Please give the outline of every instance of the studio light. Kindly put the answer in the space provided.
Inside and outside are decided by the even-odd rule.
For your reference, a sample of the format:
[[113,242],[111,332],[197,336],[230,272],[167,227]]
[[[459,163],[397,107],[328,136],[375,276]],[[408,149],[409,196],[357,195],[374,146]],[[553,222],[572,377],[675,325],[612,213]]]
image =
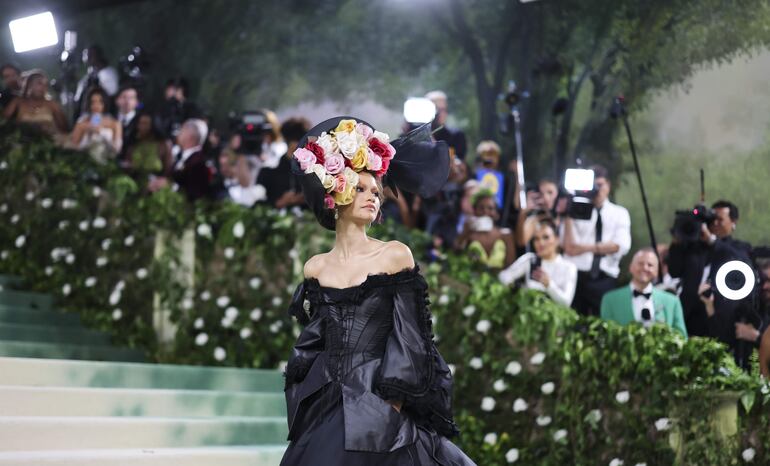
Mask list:
[[10,21],[9,25],[15,52],[20,53],[58,44],[58,36],[53,15],[50,11]]
[[406,121],[411,124],[422,124],[430,122],[435,118],[436,112],[435,104],[427,98],[408,98],[404,104],[404,109],[403,113]]
[[[747,263],[737,260],[726,262],[726,263],[719,268],[715,277],[715,285],[718,292],[725,298],[731,300],[740,300],[748,296],[753,290],[755,283],[755,276],[752,267]],[[744,278],[743,286],[737,289],[728,285],[727,280],[727,276],[732,272],[736,272],[742,274]]]
[[580,191],[590,191],[594,189],[594,171],[586,169],[567,169],[565,175],[564,182],[564,186],[566,190],[575,192]]

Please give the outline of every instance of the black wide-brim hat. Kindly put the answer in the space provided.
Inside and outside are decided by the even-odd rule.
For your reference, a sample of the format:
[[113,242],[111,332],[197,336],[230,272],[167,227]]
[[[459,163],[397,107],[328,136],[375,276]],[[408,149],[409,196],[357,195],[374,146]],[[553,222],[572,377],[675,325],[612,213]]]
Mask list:
[[[449,175],[450,159],[448,148],[444,141],[432,141],[430,123],[426,123],[389,143],[397,150],[382,181],[384,185],[389,186],[397,196],[396,188],[419,195],[424,198],[430,197],[437,193],[445,184]],[[299,181],[307,203],[322,226],[334,232],[336,224],[333,209],[326,208],[324,201],[326,191],[318,177],[313,173],[304,173],[296,159],[292,158],[292,171]],[[300,141],[298,147],[304,148],[310,137],[318,137],[324,132],[329,132],[335,129],[341,120],[354,120],[375,129],[372,125],[358,118],[349,116],[339,116],[324,121],[311,128]]]

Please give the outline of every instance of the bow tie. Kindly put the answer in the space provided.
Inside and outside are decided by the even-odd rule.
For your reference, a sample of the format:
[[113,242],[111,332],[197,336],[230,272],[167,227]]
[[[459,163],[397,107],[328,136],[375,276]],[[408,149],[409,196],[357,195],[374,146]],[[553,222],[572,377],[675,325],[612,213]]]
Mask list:
[[645,293],[634,289],[633,292],[633,297],[635,298],[640,296],[644,296],[645,299],[650,299],[651,295],[651,293]]

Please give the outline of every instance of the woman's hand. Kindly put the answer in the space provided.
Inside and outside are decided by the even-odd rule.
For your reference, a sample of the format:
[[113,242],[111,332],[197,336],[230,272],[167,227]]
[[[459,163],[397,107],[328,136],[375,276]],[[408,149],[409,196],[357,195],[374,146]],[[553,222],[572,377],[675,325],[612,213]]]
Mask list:
[[539,267],[532,271],[532,276],[533,280],[537,281],[544,285],[547,289],[550,283],[550,280],[546,272]]
[[700,285],[698,289],[698,295],[700,299],[704,304],[708,317],[712,317],[715,313],[714,300],[714,296],[713,291],[709,296],[705,296],[704,293],[705,292],[712,289],[710,283],[705,282]]

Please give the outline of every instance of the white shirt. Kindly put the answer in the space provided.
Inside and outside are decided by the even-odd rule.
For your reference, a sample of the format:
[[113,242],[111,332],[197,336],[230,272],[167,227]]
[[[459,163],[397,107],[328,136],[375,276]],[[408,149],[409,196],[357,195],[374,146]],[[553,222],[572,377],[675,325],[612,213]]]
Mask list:
[[[649,298],[642,296],[633,297],[634,288],[633,284],[629,284],[632,295],[632,307],[634,315],[634,319],[647,327],[651,326],[655,321],[655,310],[652,298],[653,285],[650,282],[642,292],[651,294]],[[649,309],[650,313],[650,321],[647,321],[642,318],[642,310],[645,308]]]
[[202,150],[202,146],[198,145],[191,148],[186,149],[182,151],[181,156],[174,166],[174,169],[177,170],[181,169],[184,165],[187,159],[189,159],[193,154]]
[[[619,274],[620,270],[619,266],[621,258],[630,250],[631,244],[630,217],[628,211],[623,207],[606,200],[601,208],[602,228],[601,242],[611,242],[619,245],[619,250],[615,253],[602,256],[599,263],[600,269],[610,276],[616,278]],[[597,210],[593,209],[590,220],[572,220],[573,224],[572,230],[574,242],[578,244],[596,244],[596,232]],[[589,252],[573,256],[565,256],[565,259],[576,265],[578,270],[586,272],[591,270],[594,254]]]
[[564,259],[562,255],[557,255],[553,260],[542,260],[540,268],[548,275],[549,283],[548,289],[540,282],[530,278],[530,271],[532,263],[536,256],[530,252],[523,255],[507,268],[501,271],[498,276],[502,283],[510,285],[522,277],[526,276],[525,287],[545,292],[556,302],[569,307],[574,297],[577,280],[577,269],[575,265]]
[[121,125],[125,127],[125,126],[129,125],[135,116],[137,111],[133,110],[126,114],[118,114],[118,120],[120,121]]

